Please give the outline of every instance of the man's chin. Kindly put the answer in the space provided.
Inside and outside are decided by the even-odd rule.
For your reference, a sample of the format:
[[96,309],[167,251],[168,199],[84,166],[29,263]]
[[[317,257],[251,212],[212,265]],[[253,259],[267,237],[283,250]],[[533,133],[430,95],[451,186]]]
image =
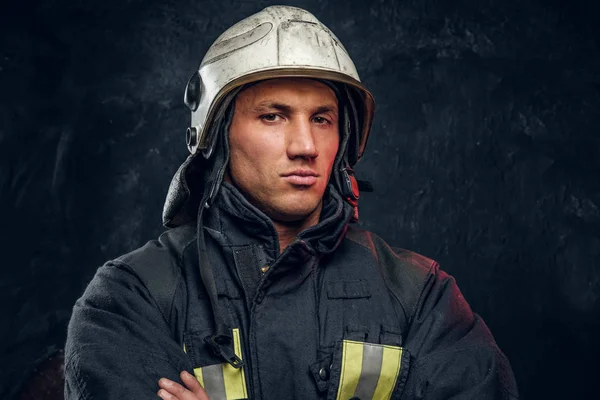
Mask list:
[[273,221],[287,223],[291,224],[296,223],[301,223],[311,216],[315,210],[299,209],[295,209],[291,210],[287,209],[285,210],[280,210],[272,211],[270,217]]
[[268,216],[273,220],[278,222],[293,223],[300,223],[311,217],[318,209],[321,201],[310,201],[297,199],[286,203],[279,206],[275,204],[269,211]]

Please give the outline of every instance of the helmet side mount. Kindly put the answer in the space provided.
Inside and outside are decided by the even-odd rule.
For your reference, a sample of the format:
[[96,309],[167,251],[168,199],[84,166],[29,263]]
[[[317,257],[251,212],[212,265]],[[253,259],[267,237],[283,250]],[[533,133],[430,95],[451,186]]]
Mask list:
[[186,86],[184,94],[184,102],[189,109],[193,112],[197,110],[199,105],[202,92],[202,81],[198,70],[189,78]]
[[[184,104],[194,113],[198,108],[200,103],[202,92],[202,80],[199,71],[195,71],[193,75],[189,79],[186,85],[184,95]],[[200,142],[201,127],[197,126],[192,126],[187,128],[186,133],[186,144],[189,151],[194,154]]]
[[194,149],[195,149],[199,142],[199,131],[198,127],[192,126],[193,127],[188,127],[186,131],[186,143],[188,148],[191,153],[194,153]]

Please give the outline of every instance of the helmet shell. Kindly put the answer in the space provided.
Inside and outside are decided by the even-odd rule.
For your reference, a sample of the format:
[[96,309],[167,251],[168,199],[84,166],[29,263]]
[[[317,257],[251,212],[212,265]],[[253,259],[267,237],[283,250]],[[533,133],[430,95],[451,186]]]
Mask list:
[[[217,111],[229,93],[245,84],[268,79],[287,77],[302,77],[329,80],[346,84],[356,89],[361,98],[362,107],[358,106],[357,112],[363,114],[358,116],[363,125],[359,129],[358,148],[356,160],[349,160],[353,165],[363,154],[371,126],[374,110],[374,100],[372,95],[362,84],[355,67],[348,53],[336,36],[311,13],[299,8],[288,6],[270,6],[232,26],[216,39],[207,52],[198,70],[190,80],[186,88],[185,101],[192,110],[191,127],[188,131],[188,149],[193,154],[202,149],[206,158],[211,156],[214,131],[211,127]],[[190,138],[190,129],[194,134]]]

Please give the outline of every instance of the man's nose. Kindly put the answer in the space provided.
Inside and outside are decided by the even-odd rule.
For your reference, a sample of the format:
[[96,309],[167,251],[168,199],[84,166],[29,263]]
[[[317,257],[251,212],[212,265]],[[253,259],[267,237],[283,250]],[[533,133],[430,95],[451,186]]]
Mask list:
[[287,152],[290,159],[293,159],[299,157],[310,159],[317,157],[319,153],[316,144],[310,121],[297,121],[290,127]]

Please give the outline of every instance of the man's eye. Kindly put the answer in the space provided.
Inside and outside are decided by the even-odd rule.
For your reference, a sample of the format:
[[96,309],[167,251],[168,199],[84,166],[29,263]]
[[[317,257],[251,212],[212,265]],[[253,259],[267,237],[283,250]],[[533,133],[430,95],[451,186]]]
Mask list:
[[273,114],[266,114],[259,117],[263,120],[269,122],[274,122],[277,120],[278,116],[279,115]]
[[322,117],[316,117],[313,119],[316,123],[321,124],[326,124],[330,122],[326,119],[327,118]]

